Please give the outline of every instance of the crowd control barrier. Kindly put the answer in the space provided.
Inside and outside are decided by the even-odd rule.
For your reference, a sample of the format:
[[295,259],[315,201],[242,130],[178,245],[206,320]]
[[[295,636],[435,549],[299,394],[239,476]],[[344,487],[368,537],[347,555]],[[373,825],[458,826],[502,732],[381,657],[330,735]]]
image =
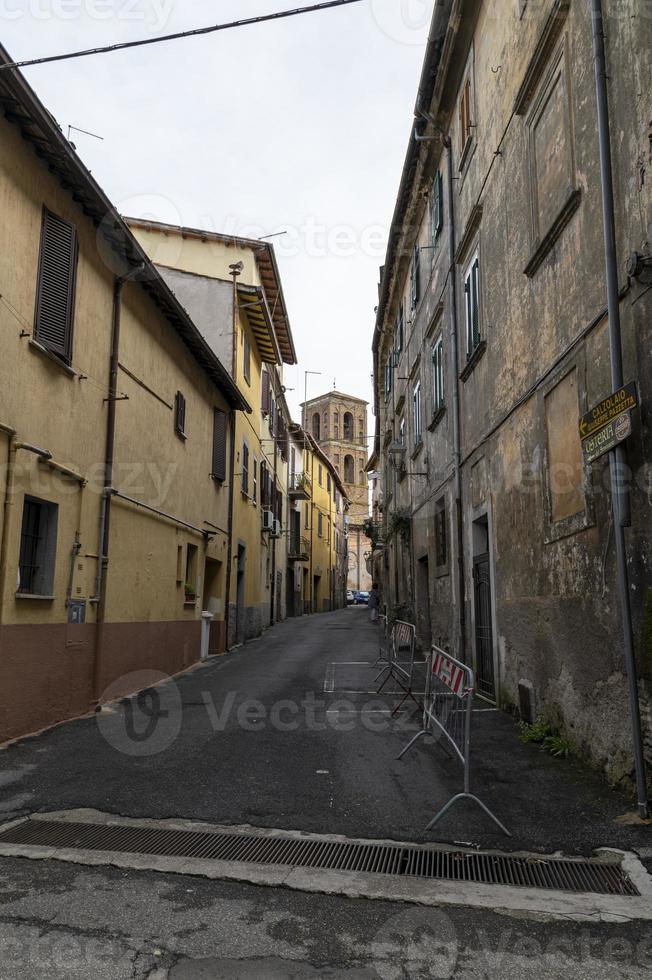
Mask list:
[[411,698],[419,708],[423,710],[423,704],[414,696],[413,687],[415,664],[416,632],[414,625],[399,620],[394,623],[386,644],[387,662],[375,679],[385,674],[385,676],[376,692],[380,694],[386,683],[393,678],[404,693],[404,696],[391,713],[395,714],[407,699]]
[[468,799],[474,801],[498,826],[507,836],[511,836],[510,832],[482,801],[470,791],[470,757],[472,709],[475,691],[474,673],[469,667],[438,648],[434,646],[427,660],[427,677],[422,730],[417,733],[399,754],[398,759],[402,758],[421,737],[428,736],[444,739],[442,746],[450,748],[462,763],[464,772],[464,790],[450,799],[439,811],[426,827],[426,831],[431,829],[459,800]]

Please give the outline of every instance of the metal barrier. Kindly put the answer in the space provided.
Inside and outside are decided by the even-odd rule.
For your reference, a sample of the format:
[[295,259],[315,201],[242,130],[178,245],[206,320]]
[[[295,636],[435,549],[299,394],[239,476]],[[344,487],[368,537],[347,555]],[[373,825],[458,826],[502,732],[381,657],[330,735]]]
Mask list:
[[383,674],[388,662],[388,655],[387,651],[388,641],[388,629],[387,616],[383,614],[379,614],[378,621],[379,638],[378,643],[378,648],[379,654],[377,659],[372,666],[376,667],[382,664],[382,668],[377,676],[376,680]]
[[427,661],[428,666],[422,730],[415,735],[398,756],[400,760],[422,736],[444,737],[443,747],[449,746],[462,763],[464,771],[464,791],[452,797],[439,811],[426,827],[426,831],[431,829],[455,803],[462,799],[468,798],[478,804],[508,837],[512,834],[479,798],[470,792],[470,766],[471,714],[475,691],[475,681],[472,669],[437,647],[433,647]]
[[404,692],[404,696],[390,713],[395,714],[407,699],[411,698],[419,708],[423,709],[423,706],[413,693],[413,682],[415,662],[416,632],[414,625],[398,620],[393,626],[386,646],[387,654],[387,661],[385,665],[377,676],[376,681],[383,673],[387,673],[376,693],[380,693],[387,682],[393,678]]

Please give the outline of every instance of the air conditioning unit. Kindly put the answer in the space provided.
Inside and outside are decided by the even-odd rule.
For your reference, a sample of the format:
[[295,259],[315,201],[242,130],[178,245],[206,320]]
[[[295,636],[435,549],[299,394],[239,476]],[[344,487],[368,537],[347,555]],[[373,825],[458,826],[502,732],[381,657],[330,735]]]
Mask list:
[[274,520],[272,532],[272,536],[276,538],[280,538],[282,534],[282,526],[280,520]]
[[262,510],[262,530],[264,531],[271,532],[274,527],[275,521],[273,513],[271,510]]

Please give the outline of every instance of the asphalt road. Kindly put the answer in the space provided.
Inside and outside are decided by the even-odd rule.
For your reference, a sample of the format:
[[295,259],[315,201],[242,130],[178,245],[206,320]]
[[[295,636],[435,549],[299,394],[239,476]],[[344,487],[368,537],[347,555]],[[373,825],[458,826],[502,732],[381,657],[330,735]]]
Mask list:
[[[391,723],[387,715],[396,698],[372,695],[377,635],[363,608],[281,623],[256,642],[156,688],[144,698],[111,704],[96,716],[75,721],[0,750],[0,819],[30,812],[89,807],[129,816],[176,817],[370,837],[424,840],[423,827],[436,808],[460,788],[461,770],[436,745],[424,743],[401,763],[394,759],[418,725],[411,712]],[[576,923],[454,907],[436,908],[307,893],[179,875],[65,864],[53,861],[1,858],[0,863],[0,980],[316,980],[409,980],[421,978],[633,978],[649,977],[652,966],[652,938],[648,924]],[[520,742],[513,721],[499,713],[485,710],[475,713],[475,790],[516,832],[511,842],[496,832],[480,813],[462,806],[426,839],[578,853],[603,845],[645,848],[650,831],[613,822],[632,805],[576,762],[555,760]]]
[[[373,695],[378,636],[365,608],[350,608],[335,613],[290,620],[267,631],[261,639],[159,687],[142,701],[112,704],[97,715],[69,723],[0,750],[0,818],[31,812],[86,807],[129,816],[176,817],[376,838],[467,842],[487,846],[587,853],[597,846],[649,847],[649,829],[618,824],[615,819],[633,808],[630,800],[609,790],[599,776],[572,760],[558,760],[520,742],[512,719],[480,705],[474,716],[473,788],[515,834],[509,840],[470,802],[461,804],[426,837],[422,829],[442,804],[461,788],[461,767],[433,743],[425,739],[399,763],[395,757],[418,727],[418,713],[409,710],[391,722],[389,712],[397,697]],[[146,676],[143,685],[161,678]]]
[[181,876],[103,868],[85,868],[54,862],[3,859],[0,865],[0,980],[319,980],[430,980],[434,978],[524,980],[648,978],[652,969],[652,936],[638,924],[546,922],[474,910],[426,908],[390,902],[357,900]]

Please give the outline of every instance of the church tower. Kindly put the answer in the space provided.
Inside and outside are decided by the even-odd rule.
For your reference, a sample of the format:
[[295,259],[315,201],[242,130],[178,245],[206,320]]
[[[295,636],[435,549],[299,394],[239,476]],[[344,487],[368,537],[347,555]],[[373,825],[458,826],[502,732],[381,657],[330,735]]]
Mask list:
[[364,533],[363,524],[369,516],[369,488],[366,467],[368,456],[367,429],[367,401],[334,390],[302,403],[302,426],[319,444],[321,449],[332,462],[342,481],[350,503],[348,540],[349,560],[348,589],[369,590],[371,586],[371,577],[367,566],[371,550],[371,543]]

